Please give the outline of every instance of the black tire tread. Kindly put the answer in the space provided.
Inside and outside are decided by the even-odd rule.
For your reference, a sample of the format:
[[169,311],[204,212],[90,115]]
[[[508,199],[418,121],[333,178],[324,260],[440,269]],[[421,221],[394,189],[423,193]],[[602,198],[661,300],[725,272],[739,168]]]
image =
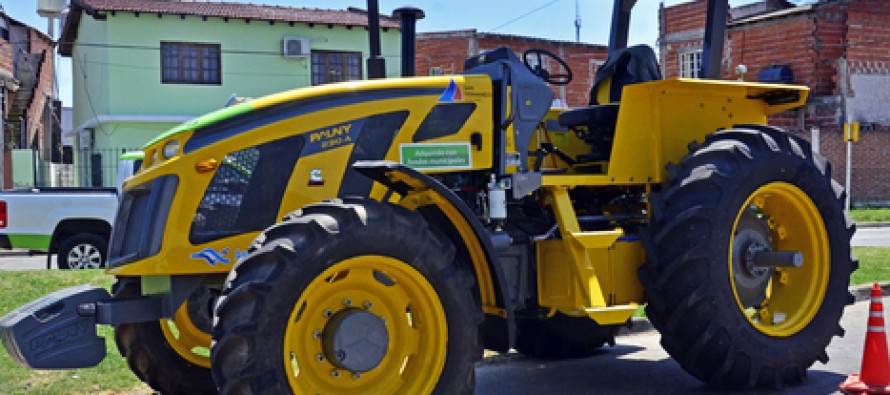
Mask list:
[[[268,334],[283,331],[292,306],[281,300],[281,290],[302,289],[317,273],[313,272],[348,257],[348,250],[370,253],[377,251],[362,240],[385,237],[390,244],[381,248],[412,250],[413,258],[405,260],[426,275],[431,282],[445,285],[450,292],[438,292],[448,316],[449,344],[448,354],[436,393],[468,394],[473,392],[475,381],[473,362],[481,358],[482,350],[478,332],[483,316],[478,300],[472,293],[474,278],[468,268],[456,266],[454,258],[455,248],[445,237],[430,229],[419,214],[400,207],[365,199],[345,198],[310,205],[285,216],[284,221],[269,228],[255,242],[249,255],[237,264],[230,273],[217,304],[214,322],[212,356],[214,363],[212,369],[221,394],[274,394],[291,392],[282,367],[258,357],[264,344],[279,342],[271,339]],[[273,324],[266,314],[277,309],[285,309],[285,318]],[[280,325],[279,329],[269,333],[269,326]],[[269,346],[266,352],[275,352],[274,346]]]
[[[117,325],[115,329],[115,340],[120,353],[126,360],[129,367],[139,379],[161,394],[216,394],[216,388],[209,369],[194,364],[184,359],[168,345],[157,321]],[[140,284],[138,278],[119,278],[112,288],[114,297],[119,298],[134,297],[140,295]]]
[[[661,332],[663,346],[689,373],[716,387],[763,387],[780,388],[802,382],[807,368],[817,360],[826,361],[825,347],[833,336],[842,336],[843,332],[837,324],[844,305],[849,304],[849,275],[857,266],[849,251],[849,241],[856,228],[842,210],[845,193],[831,178],[831,167],[824,158],[811,152],[810,144],[777,128],[760,125],[745,125],[732,129],[718,131],[708,136],[703,144],[690,144],[690,153],[677,164],[668,167],[668,178],[660,190],[652,195],[653,219],[640,238],[649,258],[638,273],[648,295],[647,314],[654,327]],[[818,192],[810,197],[819,209],[828,229],[832,263],[826,299],[813,322],[803,330],[809,337],[794,335],[784,340],[783,348],[796,350],[795,356],[764,361],[758,350],[747,349],[736,332],[740,330],[757,331],[748,325],[743,329],[736,328],[719,318],[727,310],[718,287],[708,273],[709,263],[719,258],[713,239],[704,236],[720,231],[723,223],[716,219],[738,192],[736,184],[758,170],[759,164],[768,159],[788,164],[788,180],[793,183],[805,183],[809,189]]]

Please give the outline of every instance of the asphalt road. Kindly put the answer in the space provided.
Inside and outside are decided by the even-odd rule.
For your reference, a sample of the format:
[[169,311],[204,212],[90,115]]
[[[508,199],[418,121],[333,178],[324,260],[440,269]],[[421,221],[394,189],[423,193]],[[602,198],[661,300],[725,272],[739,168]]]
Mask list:
[[[32,256],[25,252],[13,251],[0,251],[0,270],[37,270],[46,268],[46,255],[34,255]],[[56,258],[54,255],[53,260],[53,268],[56,268]]]
[[[844,338],[835,338],[828,347],[829,362],[824,365],[818,362],[808,371],[808,379],[803,385],[778,391],[752,391],[742,392],[720,391],[710,388],[688,374],[664,352],[659,344],[659,335],[653,331],[619,337],[616,346],[604,348],[601,354],[589,358],[560,361],[543,361],[517,356],[508,362],[497,364],[481,363],[477,368],[477,394],[545,395],[582,394],[783,394],[807,395],[838,393],[838,385],[850,374],[860,371],[869,303],[865,301],[847,307],[841,324],[846,331]],[[885,305],[889,298],[884,298]]]

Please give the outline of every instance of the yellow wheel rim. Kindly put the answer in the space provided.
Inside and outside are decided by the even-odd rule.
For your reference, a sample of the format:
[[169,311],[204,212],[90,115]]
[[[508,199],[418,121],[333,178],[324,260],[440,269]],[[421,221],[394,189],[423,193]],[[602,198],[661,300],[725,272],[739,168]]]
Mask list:
[[[824,298],[830,272],[830,256],[828,236],[821,215],[812,200],[799,188],[786,182],[772,182],[757,189],[745,202],[736,216],[730,241],[729,256],[730,281],[737,305],[752,326],[768,336],[787,337],[796,334],[808,325],[818,312]],[[743,291],[741,283],[737,284],[740,269],[743,265],[736,256],[735,263],[733,252],[745,225],[742,218],[754,214],[769,230],[770,250],[775,251],[799,251],[803,257],[802,267],[778,267],[766,274],[763,301],[754,306],[745,306],[739,291]]]
[[176,311],[172,320],[163,319],[159,321],[163,333],[169,345],[183,358],[192,363],[209,369],[211,365],[209,350],[211,342],[211,335],[196,327],[189,315],[188,308],[188,300]]
[[[447,326],[444,310],[433,287],[421,273],[402,261],[387,257],[370,255],[352,258],[335,264],[313,280],[303,291],[290,316],[284,340],[284,362],[291,388],[297,393],[394,393],[419,394],[432,392],[444,367],[447,343]],[[388,338],[385,350],[374,367],[362,372],[354,372],[334,364],[330,349],[325,353],[325,340],[330,341],[329,332],[334,318],[354,312],[368,316],[369,312],[383,321]]]

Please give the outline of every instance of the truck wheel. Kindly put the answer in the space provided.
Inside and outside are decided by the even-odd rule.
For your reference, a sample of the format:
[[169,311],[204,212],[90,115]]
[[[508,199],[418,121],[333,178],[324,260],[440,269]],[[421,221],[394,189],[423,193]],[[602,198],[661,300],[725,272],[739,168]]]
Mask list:
[[668,166],[669,176],[660,193],[652,197],[653,219],[642,238],[649,259],[639,272],[649,298],[647,316],[662,335],[661,344],[690,374],[712,385],[723,387],[781,387],[803,381],[807,369],[816,361],[827,362],[826,347],[833,336],[843,334],[839,322],[844,306],[854,300],[848,291],[849,277],[858,264],[851,256],[850,241],[855,228],[843,211],[844,191],[831,177],[830,166],[823,157],[812,153],[809,144],[778,129],[757,125],[716,132],[675,166]]
[[63,270],[74,269],[94,269],[101,268],[105,266],[107,251],[107,240],[93,233],[79,233],[66,237],[60,244],[57,260],[58,267]]
[[469,270],[456,264],[453,244],[429,228],[420,214],[400,207],[367,200],[335,201],[308,206],[263,232],[248,254],[230,273],[217,306],[212,348],[213,374],[222,394],[263,393],[473,393],[475,361],[482,357],[477,328],[484,316],[472,290],[474,278]]
[[606,343],[614,346],[614,338],[620,326],[602,326],[587,317],[571,317],[558,313],[553,316],[545,319],[537,320],[531,319],[519,321],[516,343],[516,349],[521,353],[532,357],[544,359],[558,359],[581,358],[592,356]]
[[[211,376],[209,352],[211,326],[210,307],[213,303],[212,292],[201,286],[176,312],[173,319],[139,323],[116,325],[115,330],[115,340],[121,354],[137,377],[162,394],[216,394],[216,388]],[[139,278],[119,278],[113,287],[114,298],[134,297],[141,295]]]

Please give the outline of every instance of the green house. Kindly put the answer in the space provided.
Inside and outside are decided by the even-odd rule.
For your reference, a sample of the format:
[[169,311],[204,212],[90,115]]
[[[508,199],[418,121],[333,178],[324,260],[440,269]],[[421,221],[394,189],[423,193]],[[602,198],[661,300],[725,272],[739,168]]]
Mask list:
[[[138,148],[160,133],[193,117],[221,108],[233,97],[257,97],[281,91],[312,85],[366,78],[365,60],[369,57],[367,12],[359,9],[333,10],[232,3],[165,0],[72,0],[69,10],[64,16],[59,48],[61,56],[70,57],[73,69],[73,128],[67,135],[73,138],[78,185],[87,186],[111,186],[114,182],[117,157],[124,151]],[[381,48],[388,76],[399,76],[400,25],[394,18],[381,17]]]

